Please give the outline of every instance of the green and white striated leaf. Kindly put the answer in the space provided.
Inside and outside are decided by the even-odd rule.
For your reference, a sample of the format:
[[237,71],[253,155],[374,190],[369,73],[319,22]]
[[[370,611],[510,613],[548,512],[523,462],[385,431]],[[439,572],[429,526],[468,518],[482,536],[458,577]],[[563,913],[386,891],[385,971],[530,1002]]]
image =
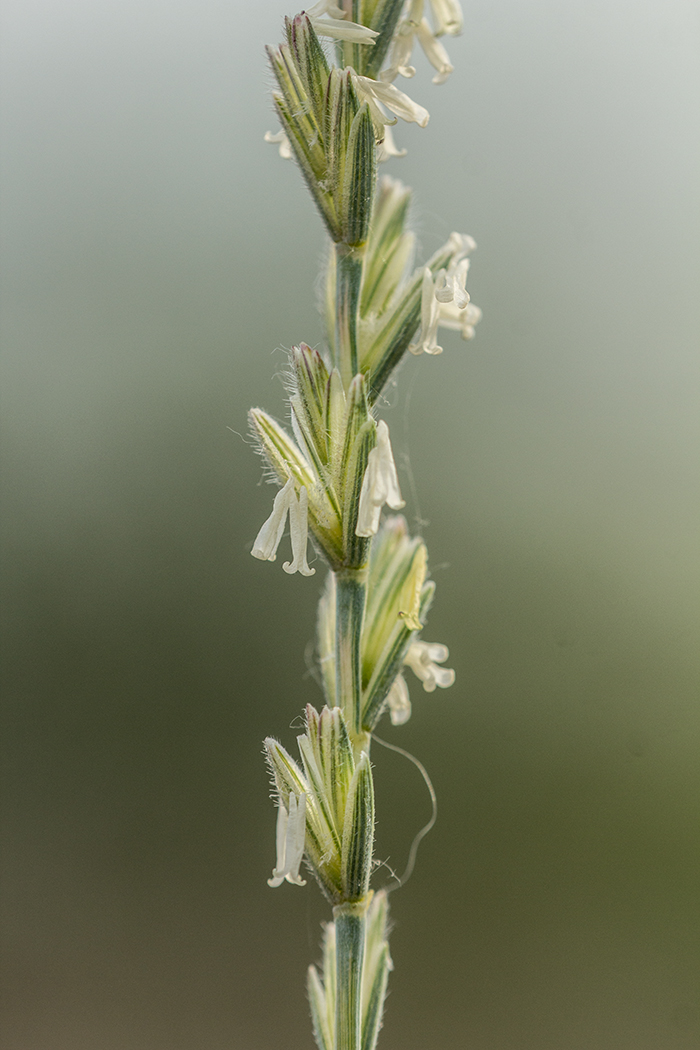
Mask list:
[[[362,1027],[361,1050],[375,1050],[378,1036],[381,1027],[390,965],[389,945],[384,943],[380,951],[373,973],[373,979],[367,990],[367,997],[364,1004]],[[363,980],[363,998],[364,996],[364,978]]]
[[330,922],[324,925],[323,948],[323,978],[326,1001],[326,1006],[328,1013],[328,1026],[332,1031],[335,1026],[335,1017],[337,982],[336,935],[336,931],[334,922]]
[[324,779],[319,768],[312,741],[307,735],[300,735],[297,740],[305,771],[318,812],[322,820],[327,834],[332,841],[333,853],[339,857],[341,850],[341,839],[342,829],[336,827],[335,815],[332,809],[330,800],[325,789]]
[[316,969],[313,965],[308,968],[307,975],[307,992],[309,1001],[314,1037],[319,1050],[334,1050],[333,1031],[328,1025],[328,1014],[324,989]]
[[289,141],[291,149],[304,177],[312,197],[317,206],[331,238],[338,240],[338,224],[333,197],[326,189],[326,173],[325,166],[319,170],[314,151],[294,115],[287,100],[279,95],[273,94],[273,100],[283,128]]
[[355,761],[352,747],[341,709],[337,707],[331,710],[326,708],[322,711],[318,729],[318,746],[319,762],[324,778],[325,789],[334,817],[336,827],[342,832],[346,801],[355,768]]
[[356,536],[356,527],[361,489],[369,453],[376,443],[376,425],[370,413],[366,393],[364,377],[358,374],[353,380],[348,391],[343,443],[337,469],[338,484],[341,494],[341,505],[343,525],[343,545],[347,565],[351,566],[364,564],[367,556],[368,540]]
[[343,898],[348,901],[360,901],[367,895],[372,865],[374,830],[374,805],[373,782],[369,757],[366,751],[362,751],[350,787],[347,800],[343,833],[342,871]]
[[369,460],[369,454],[376,445],[376,426],[372,420],[363,425],[350,452],[347,462],[348,479],[345,489],[342,509],[343,517],[343,544],[347,566],[360,567],[366,564],[372,538],[357,536],[357,529],[362,483]]
[[383,64],[392,42],[396,27],[404,5],[404,0],[366,0],[363,4],[363,19],[366,25],[379,33],[373,48],[363,56],[363,69],[357,71],[363,73],[367,76],[376,78]]
[[285,26],[288,44],[295,58],[300,77],[303,83],[318,127],[322,130],[323,122],[323,106],[330,70],[326,58],[315,31],[307,15],[303,12],[292,19],[285,17]]
[[282,44],[277,51],[267,48],[268,56],[289,114],[297,133],[305,142],[314,174],[317,179],[323,178],[326,168],[326,161],[321,128],[316,119],[302,78],[296,64],[294,55],[288,44]]
[[349,137],[352,124],[359,107],[358,100],[349,71],[333,68],[330,74],[324,106],[325,116],[324,124],[327,147],[326,155],[327,169],[327,188],[332,195],[335,209],[339,219],[336,240],[342,240],[342,196]]
[[360,310],[363,317],[371,315],[377,318],[384,312],[406,274],[414,253],[415,237],[406,227],[411,191],[397,180],[384,176],[380,181],[373,212],[366,253]]
[[[384,705],[395,679],[402,669],[405,658],[415,634],[404,621],[400,621],[389,636],[377,661],[363,693],[363,728],[372,732],[383,712]],[[425,617],[435,591],[434,581],[428,581],[422,589],[420,613],[421,619]]]
[[361,1046],[362,1050],[374,1050],[377,1037],[381,1024],[388,974],[392,967],[387,940],[388,930],[388,899],[385,891],[380,891],[374,895],[367,913],[365,940],[365,952],[363,970],[361,996],[362,1037]]
[[335,248],[332,244],[327,256],[321,287],[321,310],[323,317],[326,340],[332,360],[336,361],[336,331],[337,315],[336,292],[337,269]]
[[309,489],[314,487],[315,479],[308,461],[298,447],[276,421],[261,409],[254,408],[249,411],[249,418],[251,429],[260,449],[281,483],[285,482],[291,474],[299,486],[305,486]]
[[364,103],[354,119],[348,136],[347,154],[339,209],[343,230],[343,239],[348,245],[358,246],[364,244],[368,236],[376,175],[376,149],[373,125],[368,105]]
[[309,434],[319,460],[324,466],[328,464],[329,456],[329,436],[326,424],[326,401],[329,376],[328,370],[319,352],[302,343],[297,347],[293,347],[291,353],[291,362],[294,379],[294,389],[298,400],[296,412],[300,424]]
[[381,67],[390,45],[395,28],[405,0],[354,0],[351,15],[352,19],[378,33],[371,48],[355,44],[339,42],[336,51],[340,66],[352,66],[355,70],[368,76],[375,76]]
[[329,573],[326,582],[318,607],[317,627],[318,649],[318,660],[321,671],[326,701],[330,707],[335,706],[336,700],[335,641],[335,579],[333,573]]
[[326,390],[325,411],[325,427],[330,446],[329,461],[331,472],[337,487],[340,474],[344,431],[347,409],[347,404],[340,374],[337,369],[333,369],[329,377]]

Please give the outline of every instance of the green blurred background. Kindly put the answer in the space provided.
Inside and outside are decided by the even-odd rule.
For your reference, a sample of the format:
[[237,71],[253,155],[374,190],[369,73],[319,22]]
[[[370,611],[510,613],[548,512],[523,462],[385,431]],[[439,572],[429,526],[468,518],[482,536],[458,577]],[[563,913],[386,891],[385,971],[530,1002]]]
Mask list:
[[[302,982],[328,911],[314,885],[269,890],[275,817],[260,751],[263,736],[274,732],[291,748],[301,706],[320,697],[307,663],[322,572],[309,581],[253,560],[248,551],[272,500],[244,434],[249,404],[284,414],[282,346],[322,338],[313,294],[324,235],[296,172],[261,137],[275,127],[262,46],[277,39],[287,0],[253,4],[232,0],[16,0],[4,9],[4,97],[4,846],[4,1050],[263,1050],[312,1046]],[[415,752],[431,769],[440,803],[439,823],[423,845],[414,879],[392,898],[394,972],[381,1046],[386,1050],[695,1050],[700,1043],[698,604],[698,4],[687,0],[470,0],[464,37],[447,43],[456,71],[445,87],[432,87],[424,61],[406,90],[432,112],[428,129],[396,129],[409,154],[389,170],[416,188],[416,220],[424,256],[458,228],[478,239],[469,286],[485,317],[472,344],[446,333],[443,357],[408,361],[386,407],[411,520],[421,522],[439,592],[425,637],[449,644],[457,685],[430,697],[411,682],[414,718],[385,736]],[[399,869],[430,807],[420,778],[406,761],[377,747],[378,854]]]

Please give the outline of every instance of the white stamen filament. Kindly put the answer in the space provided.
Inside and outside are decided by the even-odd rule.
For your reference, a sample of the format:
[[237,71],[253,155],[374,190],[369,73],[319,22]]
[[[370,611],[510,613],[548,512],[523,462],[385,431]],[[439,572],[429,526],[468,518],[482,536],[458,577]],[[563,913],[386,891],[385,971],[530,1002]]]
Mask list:
[[440,270],[435,279],[435,297],[440,304],[455,302],[459,309],[465,308],[471,299],[466,291],[466,278],[470,263],[469,259],[463,258],[449,270]]
[[318,18],[325,14],[329,15],[332,19],[344,19],[347,13],[341,8],[335,5],[332,0],[320,0],[311,7],[306,9],[306,14],[311,18]]
[[251,554],[258,559],[272,561],[276,560],[276,554],[284,529],[289,506],[290,498],[294,498],[294,484],[291,476],[281,490],[276,494],[271,514],[263,524],[256,538]]
[[434,23],[436,36],[447,34],[455,36],[462,32],[463,25],[463,15],[459,0],[430,0]]
[[272,877],[267,884],[274,888],[286,881],[301,886],[306,885],[306,881],[300,877],[299,870],[304,851],[306,826],[306,794],[297,795],[292,791],[289,796],[287,809],[280,798],[278,802],[278,813],[276,833],[276,863]]
[[460,310],[455,302],[441,305],[439,309],[439,325],[444,328],[459,331],[463,339],[468,340],[473,338],[475,334],[475,325],[482,319],[482,312],[480,308],[471,302],[464,308]]
[[416,28],[415,33],[428,60],[437,71],[433,79],[433,84],[440,84],[445,83],[454,68],[451,64],[446,50],[433,33],[427,20],[423,18]]
[[307,12],[316,34],[350,42],[368,45],[373,45],[375,40],[379,33],[360,24],[345,20],[317,18],[312,16]]
[[455,674],[454,670],[437,666],[443,663],[449,657],[449,651],[447,647],[438,643],[430,643],[419,640],[411,643],[404,661],[422,682],[424,690],[428,692],[434,691],[436,687],[446,688],[452,685],[455,679]]
[[394,510],[400,509],[406,505],[401,496],[396,468],[392,453],[387,424],[382,419],[377,426],[377,444],[369,454],[360,496],[356,535],[366,537],[377,535],[382,507],[385,503]]
[[439,319],[439,310],[435,292],[435,287],[430,269],[425,267],[423,277],[421,304],[421,328],[418,342],[408,346],[409,351],[415,355],[425,354],[436,355],[442,353],[442,348],[436,342]]
[[399,674],[392,685],[387,698],[387,703],[389,708],[390,718],[393,725],[401,725],[406,723],[409,719],[411,715],[411,705],[408,688],[403,675]]
[[[408,122],[415,122],[421,127],[425,127],[429,120],[429,113],[425,108],[412,101],[407,95],[400,91],[392,84],[383,83],[357,74],[353,74],[353,82],[362,101],[368,102],[375,123],[395,123],[395,120],[387,119],[380,107],[384,106],[397,116]],[[375,118],[375,113],[380,115]]]
[[315,570],[308,566],[306,554],[308,535],[308,496],[306,487],[301,487],[298,500],[292,499],[289,509],[290,533],[293,559],[291,563],[287,562],[283,563],[283,568],[286,573],[292,574],[298,571],[302,576],[310,576],[315,574]]
[[267,143],[278,144],[278,148],[279,156],[284,159],[292,159],[292,152],[289,139],[284,129],[276,133],[266,132],[263,139]]
[[301,488],[298,501],[295,493],[293,479],[290,477],[274,499],[272,512],[259,531],[250,554],[260,560],[274,561],[282,538],[288,513],[290,520],[290,529],[293,560],[282,565],[287,573],[299,572],[308,577],[316,572],[309,567],[306,560],[306,549],[308,534],[308,497],[305,486]]
[[393,157],[402,157],[407,154],[407,150],[398,148],[395,143],[391,127],[384,125],[384,137],[382,141],[378,143],[377,158],[379,162],[383,162]]
[[449,268],[439,270],[433,279],[429,266],[424,269],[421,302],[421,326],[418,340],[408,346],[409,351],[415,355],[426,353],[435,355],[443,352],[437,341],[438,328],[442,327],[460,331],[464,340],[474,337],[474,327],[482,317],[480,309],[472,304],[465,287],[470,263],[467,255],[476,248],[476,243],[471,236],[454,232],[439,252],[450,252]]

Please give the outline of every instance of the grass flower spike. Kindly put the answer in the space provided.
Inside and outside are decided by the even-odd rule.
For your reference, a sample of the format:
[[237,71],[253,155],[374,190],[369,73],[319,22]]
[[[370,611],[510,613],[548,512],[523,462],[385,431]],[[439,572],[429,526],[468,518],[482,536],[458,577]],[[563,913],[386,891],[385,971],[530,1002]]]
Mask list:
[[434,69],[433,83],[444,84],[453,68],[440,37],[460,33],[463,16],[457,0],[320,0],[306,11],[285,20],[283,42],[266,50],[275,81],[273,97],[281,128],[265,135],[283,158],[295,160],[330,239],[322,298],[326,340],[318,349],[303,343],[291,348],[286,379],[289,415],[284,426],[259,407],[249,410],[250,431],[277,494],[250,552],[260,561],[274,561],[288,525],[292,555],[282,566],[286,574],[314,575],[307,559],[309,539],[327,575],[318,607],[317,653],[323,692],[321,705],[308,704],[295,758],[274,736],[264,741],[277,809],[276,859],[269,885],[279,890],[285,882],[304,888],[303,867],[313,875],[333,911],[323,933],[323,966],[308,968],[307,987],[314,1036],[319,1050],[375,1050],[382,1023],[391,960],[388,943],[388,890],[373,888],[375,813],[371,742],[381,718],[400,728],[411,716],[407,668],[429,693],[453,685],[455,672],[447,667],[448,647],[421,638],[436,588],[429,574],[427,547],[396,512],[405,506],[386,420],[377,417],[382,394],[401,362],[412,354],[440,355],[439,328],[456,329],[470,339],[481,315],[465,290],[474,240],[456,232],[429,259],[416,260],[416,239],[410,225],[411,191],[394,177],[377,178],[377,163],[403,156],[390,131],[400,118],[426,128],[429,112],[393,84],[396,77],[413,78],[412,53],[418,43]]

